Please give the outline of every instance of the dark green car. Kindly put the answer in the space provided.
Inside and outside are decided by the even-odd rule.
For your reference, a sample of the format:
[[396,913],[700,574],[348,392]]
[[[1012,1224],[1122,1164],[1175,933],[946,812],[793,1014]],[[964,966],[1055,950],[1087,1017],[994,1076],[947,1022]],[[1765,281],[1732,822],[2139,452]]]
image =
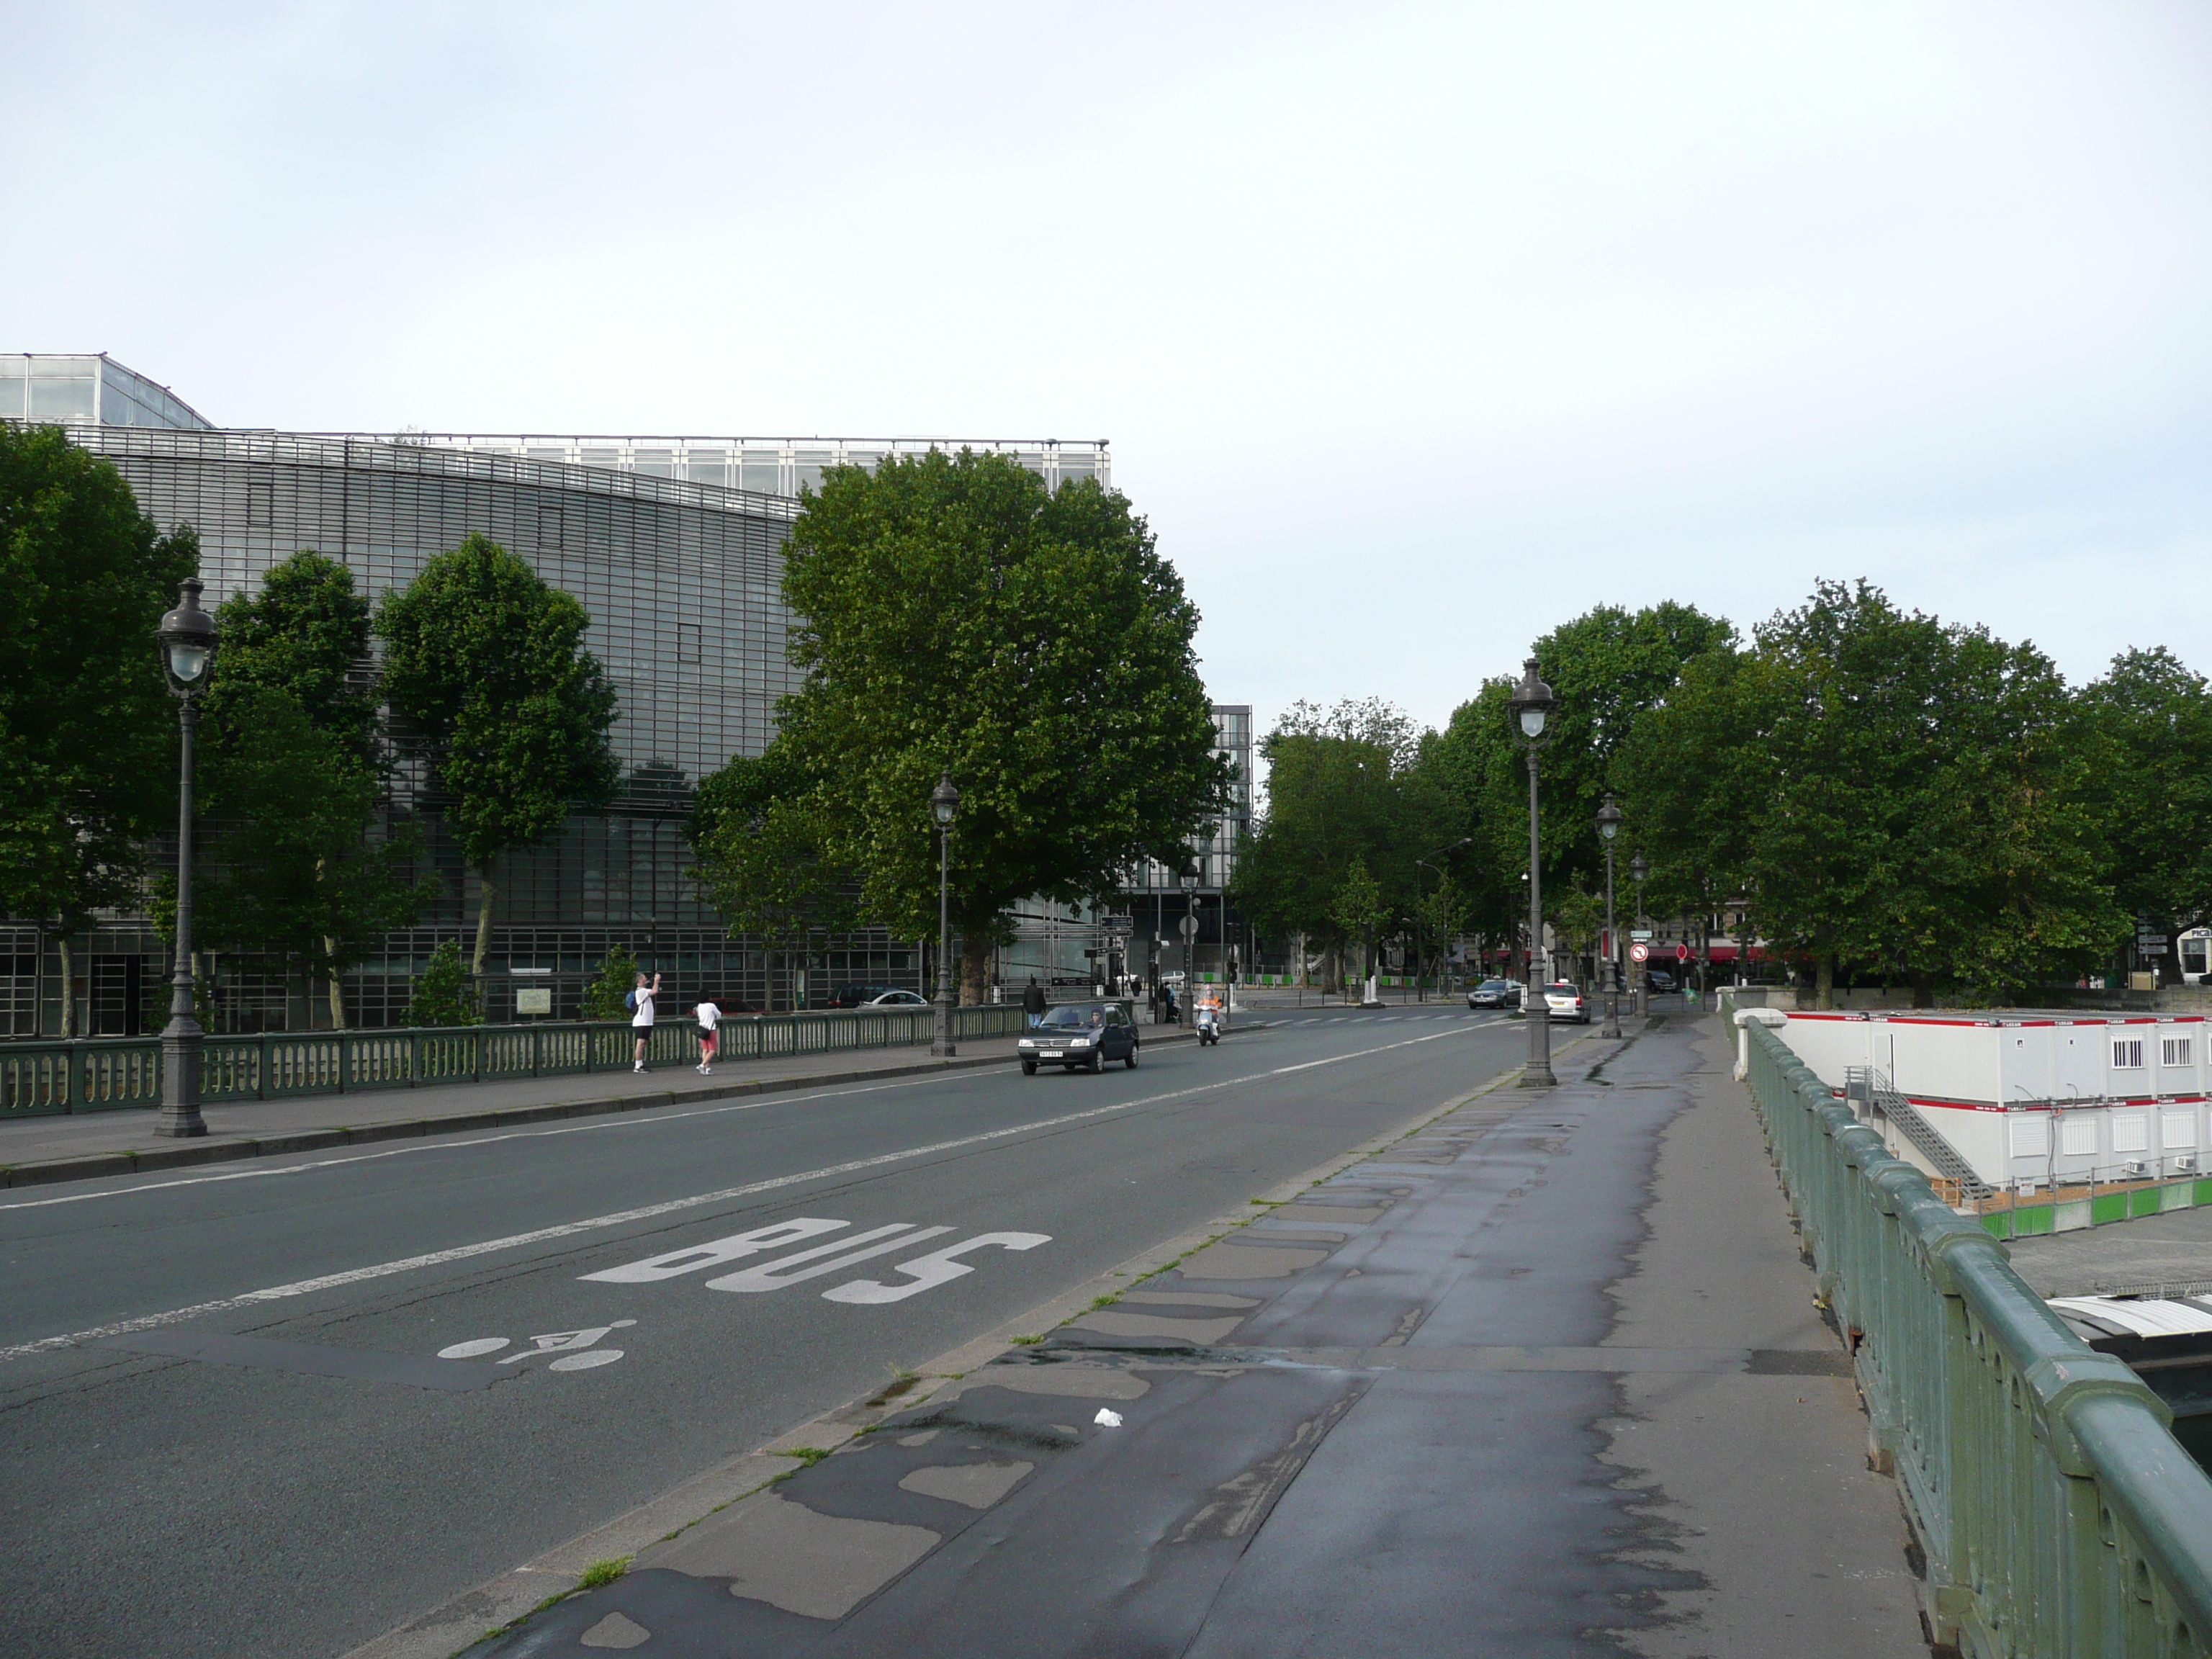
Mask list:
[[1138,1066],[1139,1042],[1137,1030],[1118,1004],[1064,1004],[1047,1011],[1038,1025],[1025,1032],[1018,1041],[1018,1052],[1024,1075],[1034,1075],[1042,1064],[1097,1073],[1109,1061],[1119,1060],[1132,1070]]

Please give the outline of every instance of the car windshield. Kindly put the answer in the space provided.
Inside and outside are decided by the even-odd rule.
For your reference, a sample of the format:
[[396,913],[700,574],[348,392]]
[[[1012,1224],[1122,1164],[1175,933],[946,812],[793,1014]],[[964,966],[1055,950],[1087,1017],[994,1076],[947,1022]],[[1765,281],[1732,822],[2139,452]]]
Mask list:
[[1042,1026],[1048,1028],[1085,1028],[1100,1025],[1103,1023],[1103,1009],[1091,1006],[1067,1005],[1054,1008],[1045,1014],[1040,1023]]

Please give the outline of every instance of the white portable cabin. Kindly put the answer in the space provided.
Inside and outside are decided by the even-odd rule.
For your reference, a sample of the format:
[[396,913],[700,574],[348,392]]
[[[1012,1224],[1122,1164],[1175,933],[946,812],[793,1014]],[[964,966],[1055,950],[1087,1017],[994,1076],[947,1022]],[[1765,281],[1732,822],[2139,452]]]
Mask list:
[[2208,1026],[2200,1015],[2124,1016],[1792,1012],[1777,1031],[1814,1074],[1840,1096],[1851,1066],[1881,1073],[1990,1185],[2016,1189],[2081,1182],[2178,1176],[2202,1170],[2207,1135]]

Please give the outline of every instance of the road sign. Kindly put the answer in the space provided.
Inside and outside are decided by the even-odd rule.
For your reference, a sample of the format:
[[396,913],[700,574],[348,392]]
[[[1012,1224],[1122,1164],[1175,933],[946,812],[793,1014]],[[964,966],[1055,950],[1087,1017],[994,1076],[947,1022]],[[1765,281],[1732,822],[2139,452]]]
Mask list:
[[1183,936],[1187,939],[1194,937],[1198,929],[1197,919],[1193,915],[1186,915],[1181,921],[1181,930]]
[[1648,960],[1650,954],[1650,948],[1648,945],[1640,941],[1632,945],[1628,954],[1632,961],[1640,963]]
[[1630,937],[1634,941],[1649,941],[1654,937],[1650,929],[1631,929]]
[[1686,943],[1677,943],[1674,952],[1677,960],[1686,962],[1691,958],[1692,951]]

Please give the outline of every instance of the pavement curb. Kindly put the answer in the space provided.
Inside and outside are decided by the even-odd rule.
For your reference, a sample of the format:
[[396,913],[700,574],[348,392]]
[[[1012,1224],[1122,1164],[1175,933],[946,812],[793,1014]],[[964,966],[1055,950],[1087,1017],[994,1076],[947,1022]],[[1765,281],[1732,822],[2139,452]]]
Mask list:
[[[0,1188],[40,1186],[456,1133],[479,1132],[576,1117],[615,1115],[678,1105],[1014,1063],[1013,1055],[934,1059],[893,1066],[834,1072],[543,1104],[507,1107],[441,1117],[400,1119],[234,1139],[191,1140],[170,1146],[0,1165]],[[1180,1030],[1144,1039],[1148,1043],[1194,1042],[1194,1032]],[[1270,1022],[1258,1020],[1238,1029],[1248,1031],[1267,1029]]]
[[[1042,1334],[1091,1310],[1100,1297],[1117,1294],[1341,1172],[1482,1097],[1511,1086],[1526,1068],[1517,1066],[1434,1106],[1193,1229],[1189,1229],[1039,1304],[858,1400],[809,1420],[676,1486],[659,1498],[565,1542],[345,1655],[341,1659],[451,1659],[545,1603],[573,1593],[582,1573],[598,1561],[632,1557],[651,1544],[671,1538],[806,1466],[809,1453],[833,1451],[890,1415],[908,1411],[1016,1346],[1017,1338]],[[1554,1058],[1595,1037],[1584,1031],[1553,1051]]]

